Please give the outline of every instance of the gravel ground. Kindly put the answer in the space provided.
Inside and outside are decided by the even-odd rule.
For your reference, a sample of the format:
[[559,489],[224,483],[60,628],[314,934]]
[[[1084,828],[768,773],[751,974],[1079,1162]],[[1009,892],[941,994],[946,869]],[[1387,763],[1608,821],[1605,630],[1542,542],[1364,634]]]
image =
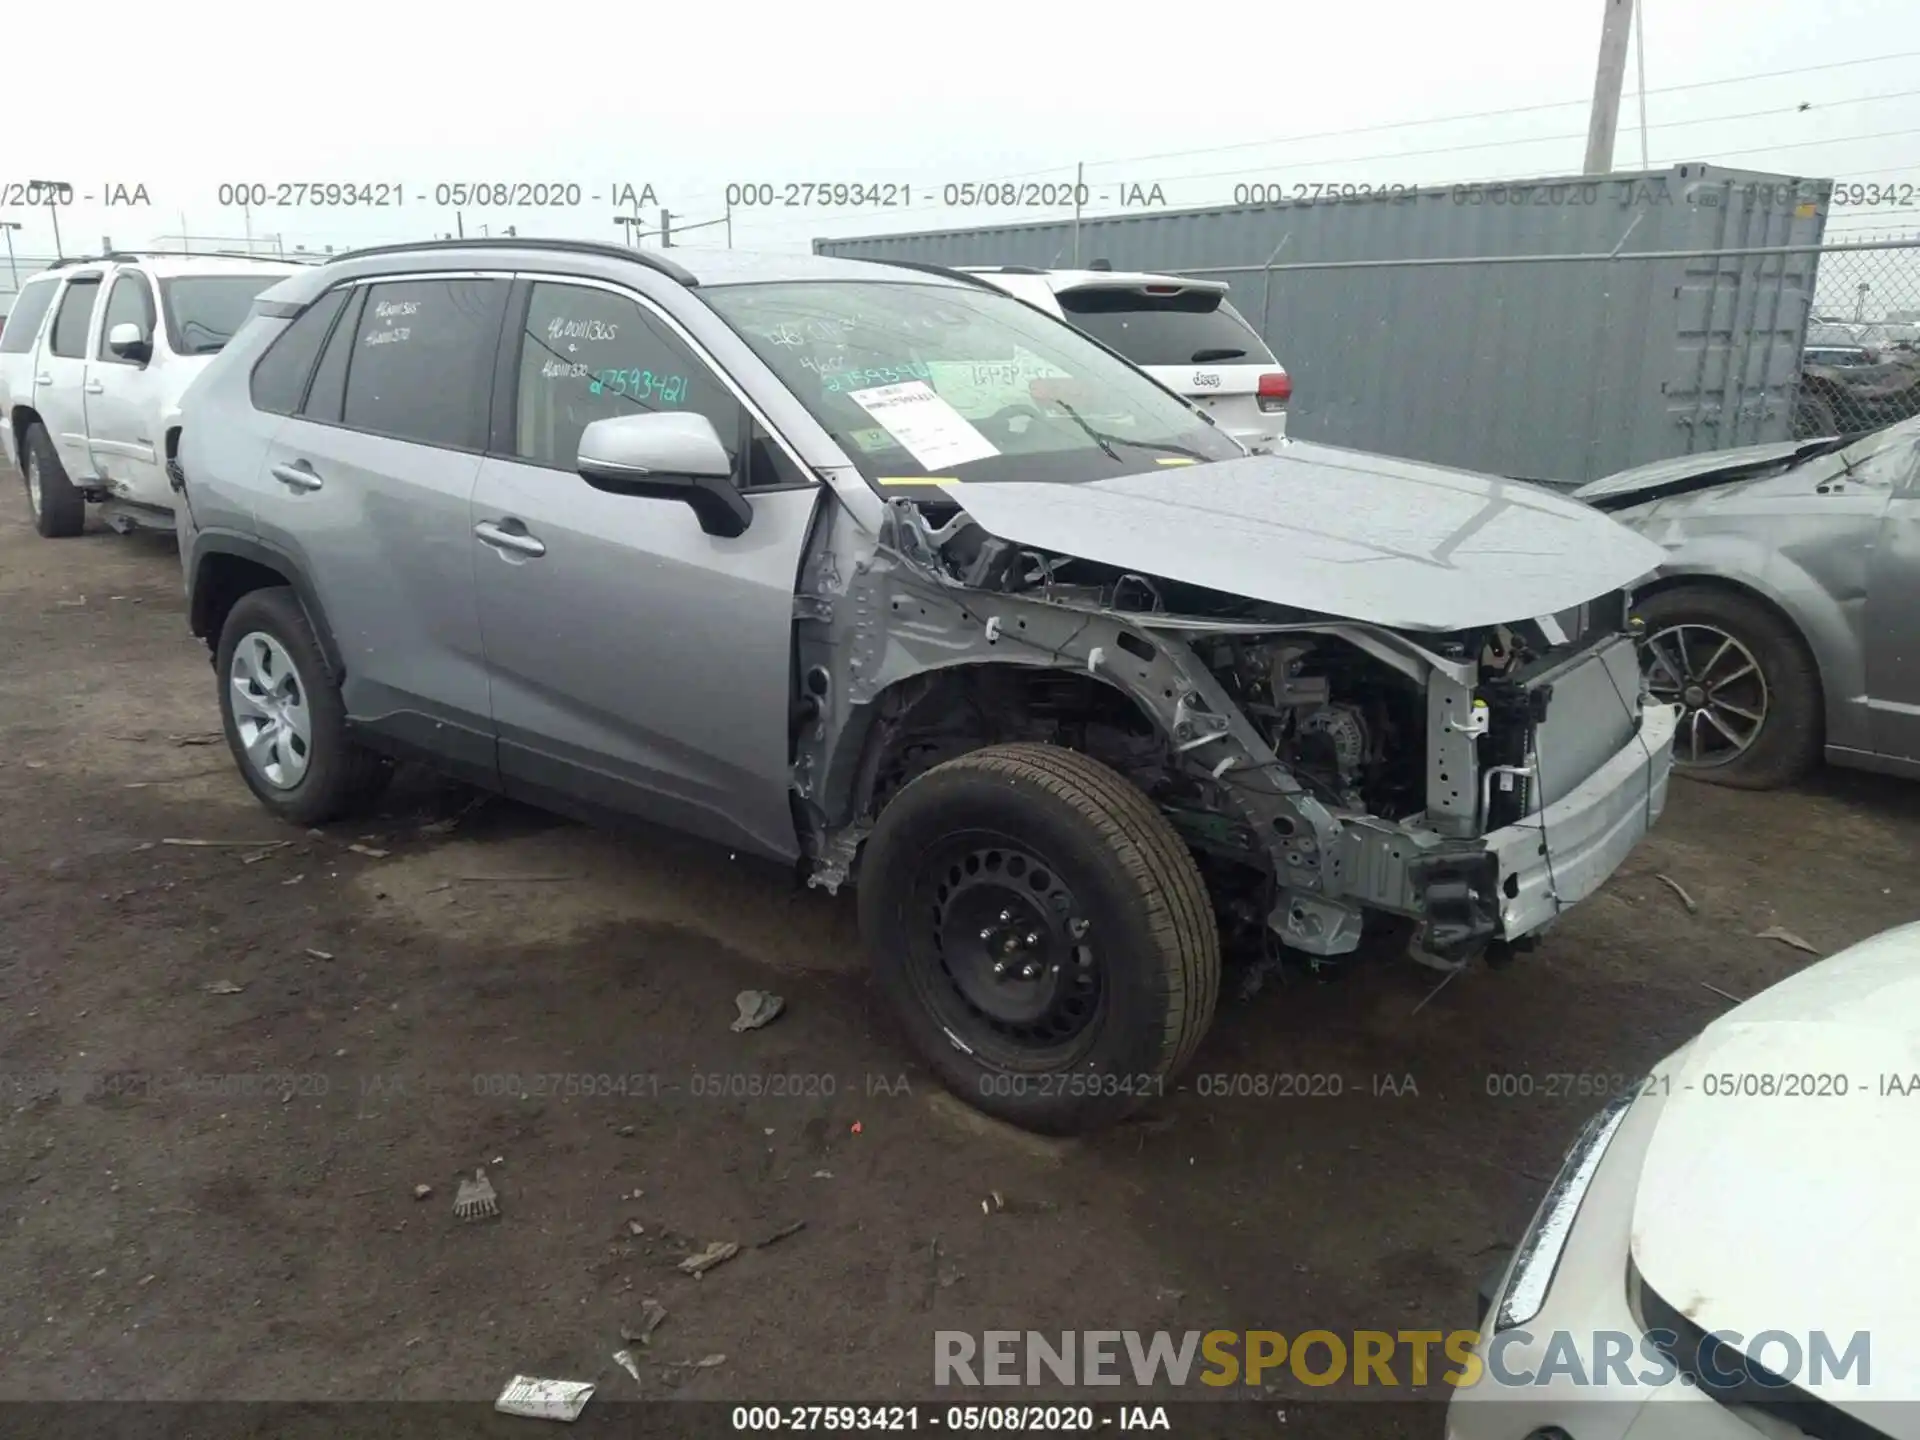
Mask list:
[[[613,836],[406,776],[377,820],[324,834],[282,827],[252,802],[219,739],[212,670],[184,623],[178,561],[166,537],[36,538],[17,477],[0,476],[0,1154],[0,1399],[490,1399],[512,1372],[602,1379],[602,1395],[754,1400],[931,1399],[934,1330],[1442,1328],[1472,1325],[1474,1285],[1495,1244],[1514,1237],[1576,1129],[1604,1087],[1624,1083],[1707,1020],[1812,958],[1755,932],[1779,923],[1826,953],[1911,917],[1920,786],[1828,774],[1798,792],[1755,796],[1678,783],[1658,833],[1531,957],[1451,980],[1391,959],[1229,1002],[1185,1087],[1139,1121],[1086,1141],[1046,1142],[986,1122],[939,1092],[903,1046],[864,978],[850,902],[795,889],[789,874],[660,834]],[[632,1381],[607,1361],[650,1297],[667,1309]],[[480,1166],[500,1195],[497,1221],[461,1225],[451,1213],[457,1182]],[[731,1033],[737,990],[776,990],[788,1010],[763,1031]],[[1440,1434],[1440,1414],[1380,1409],[1377,1433]],[[717,1240],[742,1251],[698,1280],[675,1262]],[[1321,1076],[1317,1098],[1258,1093],[1274,1075]],[[1691,914],[1658,875],[1680,881],[1699,906]]]

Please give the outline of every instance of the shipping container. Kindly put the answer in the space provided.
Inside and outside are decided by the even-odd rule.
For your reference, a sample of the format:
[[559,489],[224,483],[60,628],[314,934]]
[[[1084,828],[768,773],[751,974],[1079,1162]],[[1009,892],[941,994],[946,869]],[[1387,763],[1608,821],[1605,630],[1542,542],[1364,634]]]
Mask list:
[[935,232],[815,240],[816,254],[940,264],[1066,267],[1091,264],[1219,278],[1292,375],[1291,435],[1495,473],[1571,484],[1666,456],[1787,438],[1832,181],[1689,164],[1665,170],[1384,190],[1205,210],[1151,212]]

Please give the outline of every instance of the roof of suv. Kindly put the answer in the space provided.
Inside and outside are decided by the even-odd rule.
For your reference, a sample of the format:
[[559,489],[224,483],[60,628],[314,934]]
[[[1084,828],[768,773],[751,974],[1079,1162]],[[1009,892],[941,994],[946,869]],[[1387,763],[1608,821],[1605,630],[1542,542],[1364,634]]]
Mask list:
[[344,276],[401,275],[419,270],[508,265],[534,267],[558,254],[590,261],[590,270],[630,263],[660,272],[689,287],[751,283],[884,279],[934,285],[971,286],[986,283],[939,267],[844,259],[803,253],[776,253],[675,247],[669,252],[641,250],[614,242],[561,239],[491,237],[415,242],[346,252],[322,267],[289,266],[290,276],[260,297],[265,301],[304,304]]
[[267,273],[292,275],[313,268],[310,264],[273,257],[217,254],[186,254],[162,252],[115,252],[105,254],[67,258],[30,279],[61,278],[66,272],[81,272],[110,265],[136,265],[157,278],[165,279],[197,275],[212,276]]

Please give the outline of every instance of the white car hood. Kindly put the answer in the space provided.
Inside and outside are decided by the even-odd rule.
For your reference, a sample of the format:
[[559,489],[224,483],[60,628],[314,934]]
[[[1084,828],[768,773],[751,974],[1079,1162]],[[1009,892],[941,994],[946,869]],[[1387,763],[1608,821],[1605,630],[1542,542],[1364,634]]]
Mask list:
[[1416,631],[1444,632],[1556,613],[1636,581],[1663,563],[1665,550],[1595,510],[1530,484],[1317,444],[1291,442],[1272,453],[1205,464],[1156,466],[1152,472],[1078,484],[954,482],[945,492],[988,531],[1009,541],[1300,610]]
[[[1905,1417],[1890,1433],[1920,1434],[1920,1301],[1920,1089],[1920,923],[1887,932],[1773,986],[1708,1027],[1680,1060],[1643,1162],[1632,1221],[1631,1253],[1646,1286],[1708,1333],[1732,1330],[1749,1339],[1769,1330],[1787,1331],[1806,1348],[1811,1331],[1825,1331],[1833,1354],[1843,1356],[1857,1331],[1870,1334],[1870,1384],[1861,1386],[1857,1374],[1812,1385],[1803,1373],[1795,1384],[1886,1429],[1890,1400]],[[1782,1076],[1797,1076],[1800,1089],[1838,1089],[1822,1076],[1845,1076],[1846,1094],[1744,1094]],[[1763,1349],[1758,1362],[1778,1370],[1783,1354],[1776,1342]],[[1885,1094],[1886,1077],[1896,1077],[1905,1094]]]

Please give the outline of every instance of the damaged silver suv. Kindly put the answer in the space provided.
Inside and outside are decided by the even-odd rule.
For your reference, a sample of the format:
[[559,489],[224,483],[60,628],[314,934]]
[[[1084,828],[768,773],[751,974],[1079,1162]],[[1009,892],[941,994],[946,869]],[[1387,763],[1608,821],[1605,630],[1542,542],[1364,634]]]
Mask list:
[[1189,404],[1089,337],[963,274],[803,256],[751,257],[522,239],[431,243],[359,252],[276,285],[186,398],[175,485],[192,627],[213,649],[224,728],[242,776],[267,808],[299,824],[338,819],[373,798],[395,757],[417,757],[483,785],[582,817],[639,818],[794,864],[830,891],[852,880],[877,976],[930,1065],[971,1104],[1035,1129],[1073,1132],[1110,1121],[1161,1093],[1209,1028],[1225,949],[1341,957],[1378,923],[1407,928],[1416,957],[1445,968],[1527,940],[1605,881],[1662,810],[1671,762],[1674,711],[1645,697],[1626,622],[1625,589],[1661,562],[1659,548],[1588,507],[1525,485],[1310,444],[1250,457]]

